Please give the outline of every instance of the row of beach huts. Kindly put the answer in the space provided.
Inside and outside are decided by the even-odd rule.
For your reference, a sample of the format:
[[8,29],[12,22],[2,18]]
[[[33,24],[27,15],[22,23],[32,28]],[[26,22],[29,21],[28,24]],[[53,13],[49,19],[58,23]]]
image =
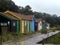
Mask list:
[[14,12],[10,11],[6,11],[4,12],[0,12],[0,34],[6,32],[4,33],[8,32],[12,32],[19,33],[19,32],[22,33],[26,33],[38,31],[42,30],[45,26],[46,29],[49,29],[50,28],[50,24],[48,23],[44,20],[35,18],[34,15],[26,15]]

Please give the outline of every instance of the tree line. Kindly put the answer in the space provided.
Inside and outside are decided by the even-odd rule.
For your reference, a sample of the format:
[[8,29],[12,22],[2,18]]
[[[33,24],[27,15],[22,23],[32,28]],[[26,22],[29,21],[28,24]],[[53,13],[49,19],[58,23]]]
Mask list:
[[20,6],[18,6],[11,0],[0,0],[0,12],[3,12],[7,10],[13,11],[19,13],[29,15],[34,15],[36,19],[37,18],[40,18],[51,24],[51,26],[56,26],[60,25],[60,15],[59,18],[56,14],[52,15],[47,13],[45,13],[34,11],[33,11],[31,7],[28,5],[24,7]]

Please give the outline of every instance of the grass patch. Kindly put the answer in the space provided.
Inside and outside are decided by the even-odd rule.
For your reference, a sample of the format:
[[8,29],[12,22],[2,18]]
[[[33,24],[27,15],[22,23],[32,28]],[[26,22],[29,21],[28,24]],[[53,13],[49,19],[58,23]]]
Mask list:
[[49,31],[45,30],[41,30],[42,35],[43,34],[45,34]]
[[39,44],[43,44],[41,43],[48,44],[60,44],[60,33],[57,34],[44,40],[40,42],[37,43]]
[[[25,40],[25,37],[28,37],[34,34],[36,34],[36,32],[32,32],[26,33],[25,34],[19,33],[16,35],[16,34],[12,32],[12,33],[3,34],[2,37],[2,41],[1,42],[14,41],[12,42],[16,41],[20,41]],[[0,37],[1,37],[1,36],[0,35]]]

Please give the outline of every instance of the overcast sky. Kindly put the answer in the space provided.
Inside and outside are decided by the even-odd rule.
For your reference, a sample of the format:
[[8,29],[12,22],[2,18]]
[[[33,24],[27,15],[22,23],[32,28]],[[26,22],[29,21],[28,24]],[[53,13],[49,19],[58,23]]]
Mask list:
[[43,12],[41,13],[45,12],[53,15],[54,14],[58,14],[56,15],[60,16],[60,0],[12,0],[14,1],[16,5],[25,7],[26,5],[30,5],[32,8],[32,10],[40,12]]

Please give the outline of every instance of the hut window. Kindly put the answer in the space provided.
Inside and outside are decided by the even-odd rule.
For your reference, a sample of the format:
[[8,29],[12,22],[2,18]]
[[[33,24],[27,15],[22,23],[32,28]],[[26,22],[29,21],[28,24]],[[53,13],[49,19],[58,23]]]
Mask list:
[[7,23],[1,23],[0,25],[3,26],[7,26]]
[[4,26],[7,26],[7,23],[4,23]]
[[5,24],[1,23],[1,27],[2,26]]
[[13,26],[15,26],[15,22],[13,22]]

